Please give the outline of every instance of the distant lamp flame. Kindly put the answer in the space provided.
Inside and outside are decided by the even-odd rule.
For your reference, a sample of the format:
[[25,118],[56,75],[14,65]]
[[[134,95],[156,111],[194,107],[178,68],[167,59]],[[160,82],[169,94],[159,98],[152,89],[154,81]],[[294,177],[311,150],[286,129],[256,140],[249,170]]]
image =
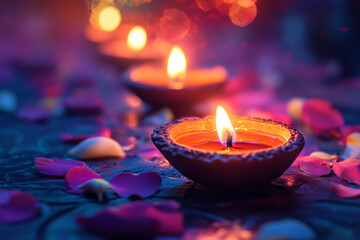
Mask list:
[[170,87],[176,89],[181,89],[183,86],[183,81],[186,75],[186,59],[184,54],[182,50],[179,46],[173,46],[173,47],[170,52],[169,58],[168,59],[167,72],[170,79]]
[[103,8],[99,14],[98,22],[101,29],[101,30],[106,31],[112,31],[116,29],[119,25],[121,21],[121,15],[120,11],[116,8],[112,6],[108,6],[108,7]]
[[226,112],[223,107],[222,108],[219,104],[217,107],[216,116],[216,127],[221,144],[222,144],[228,147],[232,146],[232,140],[233,142],[236,138],[236,133]]
[[146,32],[144,28],[140,26],[134,26],[129,33],[127,40],[127,44],[128,48],[134,51],[138,51],[142,50],[145,46],[147,41],[147,36]]

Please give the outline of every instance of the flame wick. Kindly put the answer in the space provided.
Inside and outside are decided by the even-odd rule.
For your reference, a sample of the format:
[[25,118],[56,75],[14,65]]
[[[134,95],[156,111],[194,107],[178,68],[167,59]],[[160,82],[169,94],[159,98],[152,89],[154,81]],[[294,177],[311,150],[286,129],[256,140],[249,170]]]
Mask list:
[[227,132],[227,148],[231,148],[233,145],[232,146],[232,141],[233,137],[229,131],[225,131]]

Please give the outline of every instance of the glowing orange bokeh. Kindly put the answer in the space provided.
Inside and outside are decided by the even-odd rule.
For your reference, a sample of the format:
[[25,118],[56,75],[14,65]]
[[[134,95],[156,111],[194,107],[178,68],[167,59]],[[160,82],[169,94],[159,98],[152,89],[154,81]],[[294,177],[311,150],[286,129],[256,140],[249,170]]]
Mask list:
[[145,46],[147,41],[147,36],[146,32],[144,28],[140,26],[134,26],[129,33],[127,40],[127,44],[128,48],[134,51],[138,51],[142,50]]

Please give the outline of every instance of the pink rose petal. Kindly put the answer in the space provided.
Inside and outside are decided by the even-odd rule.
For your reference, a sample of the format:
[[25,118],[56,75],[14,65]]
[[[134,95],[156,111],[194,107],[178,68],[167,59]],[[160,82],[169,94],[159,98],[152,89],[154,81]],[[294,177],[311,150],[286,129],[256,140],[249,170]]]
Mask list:
[[336,175],[340,178],[350,183],[354,183],[358,185],[360,185],[360,160],[355,159],[351,158],[349,158],[342,161],[337,161],[336,159],[333,163],[333,170]]
[[45,121],[49,119],[51,115],[49,111],[39,106],[31,104],[27,104],[22,106],[21,106],[17,113],[17,117],[23,120],[31,122],[40,122]]
[[340,112],[333,108],[330,102],[325,100],[319,99],[310,99],[305,101],[302,112],[301,120],[313,130],[317,134],[330,131],[342,127],[344,124],[344,120]]
[[137,175],[129,172],[121,172],[108,182],[113,186],[114,190],[119,196],[123,197],[128,198],[135,195],[144,198],[148,197],[154,194],[158,190],[161,185],[161,177],[155,172],[144,172]]
[[77,222],[89,231],[97,233],[103,236],[108,236],[120,238],[151,239],[157,235],[175,236],[180,235],[184,232],[184,218],[182,214],[178,209],[178,205],[175,201],[164,202],[164,207],[159,207],[163,203],[150,203],[137,201],[129,204],[124,204],[114,209],[105,209],[100,211],[93,216],[89,217],[81,216],[77,218]]
[[344,198],[352,198],[359,197],[360,195],[360,188],[354,188],[346,186],[341,184],[335,183],[331,183],[331,190],[338,196]]
[[11,223],[16,223],[26,221],[40,214],[41,209],[39,204],[33,196],[25,192],[14,190],[0,190],[0,222]]
[[104,127],[92,134],[82,134],[78,135],[70,133],[63,133],[60,135],[60,139],[65,142],[70,143],[78,143],[86,139],[94,137],[105,137],[110,138],[111,136],[111,131],[109,128],[105,127]]
[[320,158],[311,156],[302,156],[297,159],[297,161],[300,165],[300,169],[306,173],[315,176],[322,176],[327,175],[331,173],[331,169],[330,167],[331,163]]
[[40,157],[35,157],[34,160],[36,166],[41,174],[52,176],[65,176],[68,171],[72,168],[78,166],[82,166],[87,167],[87,164],[83,162],[75,160],[68,160],[53,158],[49,158],[51,159]]
[[86,191],[78,188],[78,186],[92,179],[99,178],[101,178],[101,176],[90,169],[86,167],[80,166],[78,167],[74,167],[69,170],[66,174],[65,177],[65,181],[68,187],[68,188],[67,192],[71,193],[80,194],[84,193]]
[[150,217],[137,215],[132,215],[123,216],[112,210],[108,209],[104,209],[95,214],[94,216],[88,217],[81,216],[76,219],[77,223],[89,231],[97,234],[103,236],[114,238],[118,237],[119,238],[125,239],[129,238],[134,239],[152,239],[155,237],[157,228],[158,228],[159,224],[156,220]]
[[102,112],[104,104],[103,101],[98,95],[89,93],[89,94],[74,95],[68,97],[63,101],[65,109],[69,112],[72,113],[98,113]]

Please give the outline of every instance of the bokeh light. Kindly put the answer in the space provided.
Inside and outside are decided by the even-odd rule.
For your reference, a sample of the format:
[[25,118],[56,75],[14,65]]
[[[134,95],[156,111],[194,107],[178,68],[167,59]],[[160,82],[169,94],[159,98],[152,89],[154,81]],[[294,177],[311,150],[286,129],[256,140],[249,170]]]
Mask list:
[[166,9],[164,12],[157,25],[159,33],[159,36],[167,40],[172,41],[177,41],[182,39],[187,35],[189,31],[191,26],[191,22],[190,19],[187,14],[180,10],[175,8],[171,8],[173,9]]
[[116,29],[119,25],[121,21],[121,15],[120,11],[116,8],[112,6],[105,7],[107,8],[102,9],[99,15],[99,25],[102,30],[107,31],[112,31]]
[[257,14],[257,8],[255,2],[251,0],[240,0],[236,2],[231,6],[229,13],[230,20],[236,25],[242,27],[244,27],[248,25],[253,22]]
[[134,51],[139,51],[143,49],[145,47],[147,39],[147,35],[145,29],[141,26],[136,26],[132,28],[128,36],[127,40],[127,44],[128,48]]

